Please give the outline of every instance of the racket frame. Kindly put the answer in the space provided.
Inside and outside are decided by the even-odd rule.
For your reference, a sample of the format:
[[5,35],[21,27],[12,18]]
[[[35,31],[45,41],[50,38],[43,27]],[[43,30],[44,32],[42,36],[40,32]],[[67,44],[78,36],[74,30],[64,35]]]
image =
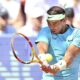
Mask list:
[[[28,37],[21,33],[15,33],[11,39],[11,47],[13,54],[18,61],[24,64],[29,64],[37,62],[38,63],[42,65],[43,64],[42,61],[41,61],[36,53],[35,49],[34,49],[33,45]],[[31,61],[26,62],[20,59],[16,54],[16,49],[14,47],[15,38],[17,35],[21,35],[29,44],[31,48],[32,52],[31,54],[33,55],[31,55],[32,57]],[[36,58],[36,60],[33,59]]]

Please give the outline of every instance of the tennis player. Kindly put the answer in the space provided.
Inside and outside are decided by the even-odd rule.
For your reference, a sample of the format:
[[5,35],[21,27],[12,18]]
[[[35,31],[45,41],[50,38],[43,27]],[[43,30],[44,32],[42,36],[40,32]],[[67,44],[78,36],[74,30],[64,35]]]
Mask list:
[[65,10],[62,8],[58,6],[54,6],[52,7],[47,11],[48,15],[47,19],[48,25],[49,26],[41,30],[36,41],[39,51],[40,54],[45,54],[49,53],[53,55],[53,60],[48,64],[51,66],[46,66],[45,63],[43,67],[42,65],[41,68],[43,71],[43,75],[42,80],[78,80],[78,76],[79,62],[79,58],[77,57],[80,57],[79,55],[80,49],[80,39],[79,41],[80,35],[80,31],[79,29],[75,29],[74,31],[74,28],[70,26],[66,25]]

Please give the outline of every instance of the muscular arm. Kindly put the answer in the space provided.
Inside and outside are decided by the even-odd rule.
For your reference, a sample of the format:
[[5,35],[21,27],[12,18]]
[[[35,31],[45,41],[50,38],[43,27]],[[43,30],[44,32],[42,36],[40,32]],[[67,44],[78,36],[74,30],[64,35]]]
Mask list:
[[[44,42],[39,42],[37,45],[38,49],[40,54],[46,54],[48,49],[48,44]],[[45,61],[44,61],[42,66],[41,67],[41,68],[44,72],[54,74],[52,69],[44,64]]]
[[71,64],[72,63],[74,58],[80,53],[80,29],[75,29],[73,33],[72,34],[73,41],[71,42],[66,52],[65,53],[64,60],[66,61],[67,65],[67,66]]
[[80,50],[80,48],[79,48],[74,45],[70,45],[67,50],[64,57],[65,62],[66,60],[67,66],[71,64],[74,58],[79,54]]
[[37,45],[39,53],[46,53],[48,49],[48,44],[44,42],[38,42]]

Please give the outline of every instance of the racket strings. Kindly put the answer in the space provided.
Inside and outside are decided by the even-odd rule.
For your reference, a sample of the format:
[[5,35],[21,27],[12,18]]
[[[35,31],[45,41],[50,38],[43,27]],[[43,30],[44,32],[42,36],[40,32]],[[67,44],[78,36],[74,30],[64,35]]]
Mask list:
[[[29,64],[34,62],[39,62],[41,64],[43,63],[40,60],[37,55],[33,45],[29,38],[26,36],[20,33],[17,33],[13,37],[11,42],[11,47],[14,55],[15,57],[20,62],[24,64]],[[19,41],[19,40],[21,40]],[[16,52],[18,52],[16,53]],[[21,41],[21,42],[20,41]],[[19,43],[20,42],[20,43]]]

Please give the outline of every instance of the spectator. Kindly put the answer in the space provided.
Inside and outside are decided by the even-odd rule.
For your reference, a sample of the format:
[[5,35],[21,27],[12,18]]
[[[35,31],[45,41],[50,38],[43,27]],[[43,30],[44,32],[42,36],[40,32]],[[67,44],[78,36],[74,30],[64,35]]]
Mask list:
[[75,2],[74,8],[75,16],[73,21],[73,25],[77,27],[78,28],[80,28],[80,0],[74,0]]
[[11,33],[13,33],[15,31],[13,27],[8,25],[8,22],[9,16],[8,12],[4,7],[0,6],[0,34]]
[[66,24],[71,25],[73,28],[74,26],[73,25],[74,13],[74,9],[72,8],[65,8],[66,20]]
[[10,17],[9,20],[9,24],[13,25],[15,28],[17,30],[23,26],[24,24],[24,18],[22,10],[23,12],[22,8],[23,10],[22,6],[23,7],[21,4],[21,1],[19,0],[0,0],[0,4],[6,8],[8,12]]
[[40,30],[42,26],[43,12],[43,10],[39,7],[35,8],[33,8],[26,14],[30,16],[27,17],[27,22],[25,26],[18,31],[28,36],[37,36],[37,35]]
[[47,15],[46,12],[50,7],[54,5],[58,5],[58,0],[33,0],[35,1],[31,0],[26,0],[25,7],[25,12],[27,16],[26,15],[27,19],[29,15],[28,12],[29,10],[29,12],[34,8],[39,7],[43,10],[44,10],[43,14],[44,12],[42,23],[42,27],[48,26],[47,25],[46,19]]

